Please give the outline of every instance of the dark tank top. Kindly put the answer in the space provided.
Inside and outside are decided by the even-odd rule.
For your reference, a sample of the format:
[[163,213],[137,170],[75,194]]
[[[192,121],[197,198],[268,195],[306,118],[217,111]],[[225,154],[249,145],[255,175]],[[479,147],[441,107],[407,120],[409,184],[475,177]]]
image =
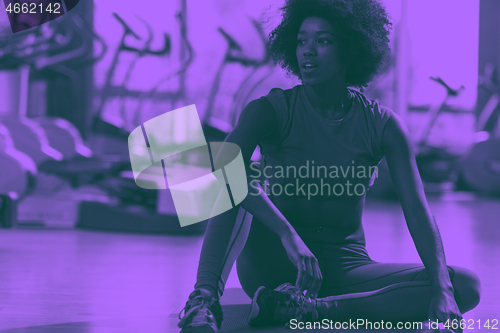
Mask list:
[[320,115],[313,107],[305,94],[304,85],[297,85],[291,89],[283,90],[278,88],[272,89],[268,95],[264,96],[272,105],[277,115],[278,127],[274,135],[260,142],[261,153],[264,157],[265,175],[269,182],[269,193],[275,195],[306,197],[310,200],[323,199],[348,199],[363,196],[376,179],[376,169],[383,157],[381,146],[382,134],[385,126],[393,112],[389,108],[379,105],[378,101],[369,100],[365,95],[353,89],[348,89],[353,99],[352,106],[342,120],[329,120]]
[[[332,244],[365,243],[361,220],[366,192],[376,179],[377,174],[376,170],[383,157],[381,141],[384,128],[393,111],[353,89],[349,89],[353,102],[342,120],[330,120],[323,117],[313,108],[304,91],[305,85],[298,85],[290,89],[284,90],[277,88],[271,90],[268,95],[261,97],[268,100],[274,109],[278,120],[278,126],[274,134],[259,142],[261,153],[264,157],[261,167],[269,185],[261,184],[271,200],[300,235],[315,242],[326,242]],[[255,166],[250,172],[250,177],[259,175]],[[257,191],[257,187],[250,185],[249,192]]]

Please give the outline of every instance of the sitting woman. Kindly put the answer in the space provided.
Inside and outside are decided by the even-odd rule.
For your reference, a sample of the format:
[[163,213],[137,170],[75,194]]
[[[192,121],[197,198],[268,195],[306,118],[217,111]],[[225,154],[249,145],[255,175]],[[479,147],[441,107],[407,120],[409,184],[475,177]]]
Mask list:
[[[327,319],[337,322],[361,319],[390,322],[462,320],[462,314],[474,308],[480,300],[480,281],[473,272],[459,266],[447,266],[438,227],[426,200],[409,133],[402,119],[391,110],[368,98],[353,88],[366,86],[386,61],[389,53],[389,30],[391,26],[384,8],[375,0],[287,0],[284,6],[282,22],[270,35],[270,50],[276,62],[303,82],[288,90],[274,88],[267,95],[252,101],[242,111],[238,123],[226,140],[240,146],[247,168],[249,194],[237,207],[209,220],[201,252],[196,285],[187,302],[179,325],[183,332],[215,332],[220,329],[223,317],[219,300],[235,260],[239,279],[244,291],[253,300],[248,324],[258,326],[292,323],[294,319]],[[372,260],[366,250],[362,216],[366,192],[376,179],[376,168],[384,156],[400,200],[408,228],[423,263],[383,263]],[[265,166],[248,165],[257,144],[261,149]],[[269,186],[259,183],[261,170],[269,181]]]

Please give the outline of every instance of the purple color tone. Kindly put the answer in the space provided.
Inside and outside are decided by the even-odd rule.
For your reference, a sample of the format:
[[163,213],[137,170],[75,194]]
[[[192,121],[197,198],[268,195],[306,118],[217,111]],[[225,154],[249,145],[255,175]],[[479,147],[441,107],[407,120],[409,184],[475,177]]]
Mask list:
[[[22,85],[24,78],[18,63],[4,57],[4,42],[8,44],[11,37],[19,43],[29,42],[36,29],[28,30],[64,14],[33,14],[0,13],[0,28],[13,29],[0,38],[0,117],[16,120],[24,95],[35,109],[28,116],[49,114],[46,92],[57,74],[65,82],[79,82],[82,69],[93,68],[93,100],[79,98],[92,106],[92,112],[102,111],[102,119],[118,127],[122,137],[108,133],[91,136],[79,144],[84,153],[72,148],[67,136],[53,132],[47,136],[52,146],[69,147],[63,162],[84,170],[92,153],[102,160],[95,178],[82,171],[76,176],[41,172],[42,148],[29,156],[20,149],[19,133],[1,129],[0,159],[5,162],[0,181],[0,196],[7,192],[18,193],[18,224],[23,227],[38,225],[38,230],[0,229],[0,330],[17,328],[69,332],[80,329],[87,332],[176,331],[177,315],[194,286],[203,238],[199,231],[190,235],[167,234],[161,235],[73,230],[82,214],[104,228],[112,224],[137,231],[166,230],[178,232],[180,228],[170,191],[140,189],[135,183],[129,161],[126,137],[136,127],[170,110],[196,104],[207,142],[222,141],[220,135],[233,129],[244,106],[250,101],[267,94],[273,88],[289,89],[301,83],[294,77],[288,77],[268,59],[263,38],[280,22],[276,12],[284,0],[180,0],[172,1],[144,0],[139,3],[128,0],[84,0],[62,0],[68,13],[65,18],[43,25],[40,30],[61,24],[60,40],[70,31],[94,32],[106,43],[104,48],[97,39],[90,40],[95,57],[104,50],[104,57],[93,62],[70,60],[40,71],[31,63],[28,89]],[[426,145],[444,149],[450,155],[435,155],[433,150],[422,160],[421,177],[426,178],[465,168],[469,179],[480,179],[482,188],[497,187],[481,166],[487,164],[497,171],[499,162],[482,163],[500,150],[491,139],[478,147],[475,143],[500,135],[500,126],[493,130],[499,118],[498,74],[500,66],[500,5],[484,0],[459,1],[453,0],[382,0],[395,24],[390,37],[394,63],[364,90],[367,97],[377,99],[403,118],[415,144],[427,133]],[[499,318],[500,289],[497,285],[500,252],[498,218],[500,199],[472,191],[457,179],[460,191],[452,190],[456,186],[453,173],[445,182],[423,181],[429,204],[439,226],[448,264],[468,268],[479,275],[483,289],[481,303],[464,317],[477,323]],[[363,217],[368,252],[375,261],[399,263],[421,263],[398,202],[375,196],[368,197]],[[242,290],[234,265],[228,279],[222,304],[250,302]],[[79,28],[78,21],[65,30],[66,21],[86,3],[92,3],[93,21],[85,19],[85,29]],[[373,193],[394,194],[387,166],[382,165]],[[183,125],[161,129],[172,143],[190,135]],[[81,202],[104,204],[108,212],[116,212],[114,221],[89,205],[84,215],[79,211]],[[453,89],[465,87],[458,95],[445,100],[446,88],[431,78],[439,77]],[[484,128],[478,128],[476,121],[482,111],[491,112],[491,119],[483,120]],[[123,37],[124,27],[112,14],[117,13],[134,33]],[[79,34],[73,34],[72,43],[66,52],[82,45]],[[444,100],[445,104],[432,122],[430,115]],[[160,175],[164,182],[168,166],[165,162]],[[481,148],[491,146],[496,149],[492,155]],[[484,86],[478,73],[493,84]],[[258,148],[252,158],[258,162],[261,156]],[[20,0],[4,0],[5,7]],[[193,119],[186,117],[181,124],[193,123]],[[90,115],[81,122],[91,123]]]
[[65,4],[66,8],[66,9],[68,12],[74,8],[79,2],[79,0],[63,0]]
[[32,1],[4,0],[5,7],[8,15],[12,30],[15,33],[41,25],[57,18],[65,14],[65,12],[61,0],[50,0]]

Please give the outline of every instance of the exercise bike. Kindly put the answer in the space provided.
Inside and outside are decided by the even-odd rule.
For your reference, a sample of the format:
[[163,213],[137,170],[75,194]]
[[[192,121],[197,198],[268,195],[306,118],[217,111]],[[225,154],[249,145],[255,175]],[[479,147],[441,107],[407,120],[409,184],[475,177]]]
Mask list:
[[[431,77],[429,78],[445,88],[447,93],[443,101],[438,106],[431,106],[427,112],[427,120],[422,135],[414,142],[416,163],[426,192],[440,192],[446,189],[447,184],[452,184],[457,180],[459,175],[458,166],[460,163],[461,155],[456,154],[446,150],[446,149],[428,144],[429,137],[438,117],[444,110],[449,99],[458,96],[463,87],[456,89],[451,88],[440,78]],[[398,197],[391,178],[385,157],[379,165],[377,171],[378,171],[377,178],[368,192],[368,196],[372,196],[392,200],[397,199]]]
[[468,190],[472,190],[485,195],[500,196],[500,110],[499,106],[500,102],[500,87],[497,82],[496,71],[492,64],[487,64],[485,68],[485,73],[479,77],[479,87],[488,91],[491,95],[488,101],[479,114],[476,126],[478,142],[472,146],[464,158],[461,167],[460,181],[459,185]]

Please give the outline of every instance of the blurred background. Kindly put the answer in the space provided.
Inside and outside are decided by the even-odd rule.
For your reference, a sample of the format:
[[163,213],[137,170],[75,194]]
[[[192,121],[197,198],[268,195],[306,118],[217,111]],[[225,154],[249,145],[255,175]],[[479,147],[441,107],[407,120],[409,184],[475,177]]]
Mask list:
[[[176,316],[193,288],[206,221],[181,228],[168,190],[146,190],[135,185],[128,153],[127,138],[131,131],[147,120],[179,107],[195,104],[208,141],[222,141],[235,125],[242,108],[250,101],[267,94],[274,87],[287,89],[301,83],[274,65],[267,52],[267,34],[280,23],[279,8],[285,1],[269,0],[144,0],[139,3],[110,0],[82,0],[70,11],[42,25],[27,29],[29,21],[21,15],[0,13],[0,222],[4,229],[0,230],[0,332],[15,332],[21,328],[31,331],[74,332],[74,326],[86,332],[124,332],[139,326],[149,332],[175,330]],[[391,62],[362,92],[394,110],[403,118],[412,136],[420,172],[431,208],[441,229],[449,264],[470,268],[482,277],[484,294],[481,304],[464,318],[491,320],[499,317],[500,290],[493,282],[498,269],[500,193],[500,90],[498,69],[500,65],[500,2],[493,0],[448,0],[434,1],[382,0],[394,24],[391,34]],[[375,184],[368,193],[364,218],[368,250],[375,261],[420,262],[410,236],[384,160]],[[246,302],[234,270],[226,286],[233,297],[229,302]],[[11,24],[17,24],[21,31],[13,34]],[[262,159],[257,148],[251,160]]]

